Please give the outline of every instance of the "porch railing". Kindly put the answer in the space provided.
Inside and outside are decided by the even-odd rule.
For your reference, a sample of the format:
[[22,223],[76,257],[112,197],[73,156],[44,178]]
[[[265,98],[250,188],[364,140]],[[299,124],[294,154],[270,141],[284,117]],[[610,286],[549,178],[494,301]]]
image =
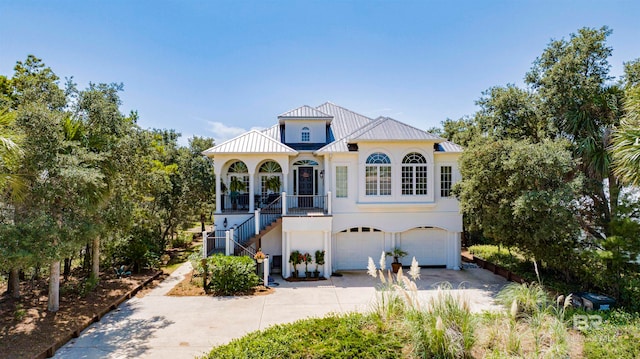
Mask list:
[[225,253],[226,243],[226,238],[223,230],[220,236],[220,231],[216,231],[216,233],[212,233],[207,236],[207,243],[206,241],[207,246],[206,250],[207,256],[217,253]]
[[323,214],[327,214],[327,195],[287,195],[286,203],[287,205],[287,209],[286,214],[291,215],[305,215],[314,212],[318,212]]

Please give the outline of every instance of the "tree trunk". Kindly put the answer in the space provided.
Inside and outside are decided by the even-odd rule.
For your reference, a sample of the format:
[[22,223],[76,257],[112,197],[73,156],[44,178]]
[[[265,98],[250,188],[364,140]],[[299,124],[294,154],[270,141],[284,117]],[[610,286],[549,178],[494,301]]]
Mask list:
[[63,277],[65,282],[67,281],[70,274],[71,266],[71,258],[65,258],[64,260],[64,264]]
[[50,268],[49,286],[48,301],[48,305],[47,309],[51,312],[57,312],[59,309],[59,295],[60,273],[60,260],[56,260],[51,263]]
[[89,270],[89,269],[91,262],[91,248],[88,242],[85,247],[85,253],[83,263],[83,272],[87,273]]
[[11,268],[9,275],[8,289],[8,293],[10,293],[11,297],[16,299],[21,297],[20,296],[20,290],[19,269],[17,268]]
[[617,212],[618,204],[620,193],[620,186],[617,178],[611,172],[608,177],[609,187],[609,194],[611,219],[615,219],[617,216]]
[[96,279],[100,278],[99,277],[100,263],[100,238],[101,237],[97,236],[93,238],[92,249],[92,265],[91,276]]
[[206,217],[204,213],[203,212],[200,216],[201,226],[201,232],[204,232],[205,230],[205,221]]

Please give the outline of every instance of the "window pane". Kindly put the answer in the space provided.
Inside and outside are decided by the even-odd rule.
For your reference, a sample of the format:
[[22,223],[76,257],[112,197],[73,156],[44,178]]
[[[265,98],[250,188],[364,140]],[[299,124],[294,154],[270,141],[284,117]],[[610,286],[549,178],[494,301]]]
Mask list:
[[442,166],[441,169],[441,180],[440,178],[441,186],[441,197],[448,197],[451,195],[452,177],[452,167],[450,166]]
[[378,181],[377,174],[377,166],[367,166],[365,169],[365,195],[378,195],[377,186]]
[[414,194],[413,187],[413,172],[414,168],[411,166],[402,166],[401,177],[402,196],[403,195],[412,195]]
[[380,195],[391,195],[391,166],[380,166],[379,171],[380,169]]
[[344,198],[348,196],[348,173],[347,166],[336,166],[336,198]]
[[428,195],[428,189],[427,185],[428,181],[427,176],[427,166],[415,166],[415,178],[416,182],[415,187],[415,195]]
[[366,163],[369,164],[387,164],[391,163],[390,159],[389,158],[386,154],[382,153],[372,153],[367,159]]

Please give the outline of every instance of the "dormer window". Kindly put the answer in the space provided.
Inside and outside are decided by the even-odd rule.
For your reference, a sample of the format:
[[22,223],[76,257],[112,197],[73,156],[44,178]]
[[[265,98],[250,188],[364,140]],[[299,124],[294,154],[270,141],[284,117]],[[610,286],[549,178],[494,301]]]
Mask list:
[[308,127],[303,127],[301,131],[301,142],[310,142],[310,131]]

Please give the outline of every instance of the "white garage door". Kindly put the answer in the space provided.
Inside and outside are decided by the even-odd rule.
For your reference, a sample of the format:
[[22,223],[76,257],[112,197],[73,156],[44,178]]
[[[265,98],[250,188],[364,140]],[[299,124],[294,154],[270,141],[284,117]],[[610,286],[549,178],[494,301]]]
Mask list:
[[336,268],[340,270],[361,269],[367,269],[368,257],[372,257],[377,264],[384,247],[384,233],[368,228],[353,228],[345,232],[341,232],[336,235]]
[[414,256],[420,265],[435,266],[446,265],[446,244],[447,232],[439,229],[415,229],[401,233],[401,248],[409,253],[402,263],[408,266]]

